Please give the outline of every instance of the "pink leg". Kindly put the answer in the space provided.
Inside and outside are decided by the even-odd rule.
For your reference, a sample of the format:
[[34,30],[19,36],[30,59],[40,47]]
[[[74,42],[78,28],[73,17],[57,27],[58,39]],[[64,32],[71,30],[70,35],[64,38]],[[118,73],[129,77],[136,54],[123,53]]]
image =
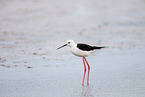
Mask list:
[[89,85],[89,78],[90,66],[87,61],[85,57],[84,58],[87,64],[88,68],[88,72],[87,81],[87,85]]
[[85,60],[83,56],[84,69],[84,76],[83,77],[82,86],[84,86],[84,82],[86,71],[86,69]]

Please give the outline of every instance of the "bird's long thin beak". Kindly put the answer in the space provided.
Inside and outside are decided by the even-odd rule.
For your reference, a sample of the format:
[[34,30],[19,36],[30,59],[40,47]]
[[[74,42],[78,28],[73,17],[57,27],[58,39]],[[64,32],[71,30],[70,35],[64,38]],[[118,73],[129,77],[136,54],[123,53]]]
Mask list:
[[67,46],[67,44],[66,44],[62,46],[58,48],[57,49],[57,50],[63,47]]

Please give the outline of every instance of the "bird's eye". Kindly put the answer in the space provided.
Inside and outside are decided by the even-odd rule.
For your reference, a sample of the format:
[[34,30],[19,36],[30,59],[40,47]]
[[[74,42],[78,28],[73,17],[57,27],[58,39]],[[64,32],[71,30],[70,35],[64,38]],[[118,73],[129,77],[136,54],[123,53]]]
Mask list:
[[70,44],[70,42],[67,43]]

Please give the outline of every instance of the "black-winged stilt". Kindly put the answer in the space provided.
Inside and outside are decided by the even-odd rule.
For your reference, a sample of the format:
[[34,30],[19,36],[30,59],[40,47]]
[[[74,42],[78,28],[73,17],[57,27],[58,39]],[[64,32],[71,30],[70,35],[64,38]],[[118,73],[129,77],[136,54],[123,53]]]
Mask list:
[[71,52],[75,55],[83,58],[84,68],[84,74],[82,84],[84,87],[84,81],[86,72],[86,68],[85,61],[88,67],[88,72],[87,81],[87,85],[89,85],[89,78],[90,66],[87,61],[85,57],[89,56],[92,52],[93,53],[98,50],[102,48],[106,48],[105,47],[91,46],[87,44],[83,44],[81,43],[75,44],[73,40],[68,40],[67,43],[62,46],[56,49],[59,49],[63,47],[68,46],[71,48]]

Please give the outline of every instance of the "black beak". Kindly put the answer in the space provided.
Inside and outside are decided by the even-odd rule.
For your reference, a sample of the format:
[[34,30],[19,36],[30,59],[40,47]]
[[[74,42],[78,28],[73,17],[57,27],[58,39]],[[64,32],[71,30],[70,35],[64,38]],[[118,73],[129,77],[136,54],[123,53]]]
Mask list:
[[57,49],[57,50],[63,47],[67,46],[67,44],[66,44],[62,46],[58,48]]

